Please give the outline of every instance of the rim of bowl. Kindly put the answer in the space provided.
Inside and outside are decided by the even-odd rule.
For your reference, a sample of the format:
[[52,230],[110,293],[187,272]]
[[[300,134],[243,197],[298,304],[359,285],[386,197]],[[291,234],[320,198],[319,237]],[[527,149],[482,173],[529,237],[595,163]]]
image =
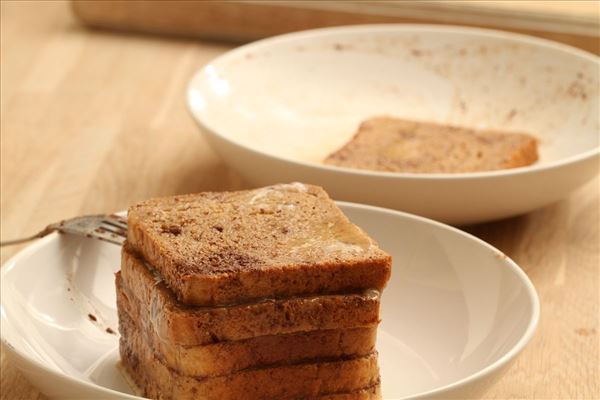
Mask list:
[[265,47],[290,40],[301,39],[325,35],[331,33],[364,31],[369,32],[402,31],[452,33],[469,34],[480,37],[488,37],[526,43],[537,46],[561,51],[597,64],[600,68],[600,57],[580,49],[550,40],[522,34],[491,29],[453,25],[409,24],[365,24],[313,29],[279,35],[252,42],[233,49],[213,59],[194,74],[187,85],[186,100],[188,110],[197,124],[207,132],[237,147],[264,157],[279,161],[293,164],[300,167],[319,169],[331,172],[343,173],[351,175],[384,178],[422,179],[429,180],[442,179],[446,180],[475,179],[513,176],[556,169],[567,165],[585,161],[600,156],[600,145],[574,155],[542,164],[500,170],[462,173],[417,173],[377,171],[334,166],[293,159],[269,153],[263,150],[248,146],[222,133],[202,117],[196,113],[192,105],[191,94],[196,91],[195,82],[201,80],[201,75],[206,68],[215,64],[224,62],[248,50]]
[[426,398],[436,395],[441,395],[445,392],[458,389],[467,385],[477,380],[484,378],[510,362],[517,357],[527,345],[533,337],[539,324],[540,314],[540,301],[535,287],[527,275],[518,264],[495,247],[481,239],[467,232],[450,225],[425,217],[401,211],[375,206],[364,204],[341,201],[336,201],[336,204],[351,207],[369,209],[374,211],[389,212],[393,214],[399,214],[406,218],[418,221],[421,223],[432,225],[443,230],[447,230],[476,242],[496,254],[501,254],[503,260],[518,277],[525,291],[530,302],[530,309],[531,317],[526,328],[514,346],[498,359],[487,366],[476,372],[455,382],[430,390],[412,395],[403,399],[413,399]]
[[[405,212],[364,204],[341,201],[336,201],[337,205],[401,216],[417,222],[434,226],[438,229],[447,230],[464,237],[468,240],[473,240],[491,251],[503,255],[503,260],[517,276],[522,284],[530,301],[531,318],[527,327],[515,345],[496,361],[476,372],[455,382],[424,392],[414,394],[409,397],[416,399],[436,395],[465,386],[472,382],[486,377],[515,358],[525,347],[534,335],[539,322],[540,314],[540,305],[539,298],[534,286],[527,275],[511,258],[506,256],[492,245],[469,233],[449,225],[424,217]],[[17,349],[2,334],[0,341],[13,354],[40,369],[51,376],[62,379],[66,379],[90,389],[98,390],[104,394],[121,396],[128,399],[140,399],[140,397],[112,389],[56,371],[34,358],[30,354]],[[56,238],[57,234],[52,234],[33,243],[18,252],[3,264],[0,270],[0,278],[3,278],[23,259]],[[0,304],[1,315],[0,319],[8,323],[3,305]],[[4,279],[0,279],[0,286],[3,286]]]
[[[141,397],[105,387],[55,370],[51,368],[46,364],[39,361],[30,354],[19,349],[14,346],[1,334],[0,341],[12,357],[17,357],[31,365],[43,371],[49,376],[58,379],[64,379],[91,390],[96,390],[105,395],[118,396],[122,398],[134,400],[141,399]],[[51,241],[56,239],[58,233],[54,233],[38,240],[34,243],[28,245],[7,260],[0,269],[0,287],[4,287],[5,276],[24,258],[36,252],[41,248],[45,246]],[[3,326],[6,323],[10,324],[6,316],[6,312],[3,304],[0,304],[0,320]],[[2,289],[0,292],[5,293]]]

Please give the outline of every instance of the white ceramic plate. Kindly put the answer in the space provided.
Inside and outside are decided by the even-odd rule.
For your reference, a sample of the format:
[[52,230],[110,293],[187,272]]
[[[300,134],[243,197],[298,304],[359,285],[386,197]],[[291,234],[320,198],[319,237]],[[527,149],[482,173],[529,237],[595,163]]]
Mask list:
[[[236,49],[214,60],[197,73],[189,84],[187,98],[190,110],[216,151],[250,183],[259,186],[296,180],[321,185],[336,199],[394,208],[455,224],[473,223],[520,214],[559,200],[598,173],[600,124],[599,107],[600,64],[596,56],[558,43],[516,34],[472,28],[413,25],[371,25],[322,29],[290,34],[259,41]],[[540,161],[534,166],[493,172],[458,174],[418,174],[365,171],[321,165],[320,160],[349,140],[362,120],[384,114],[400,117],[473,127],[530,132],[540,139]]]
[[[539,315],[538,297],[529,280],[516,264],[491,246],[463,232],[439,223],[395,211],[341,202],[342,210],[356,223],[363,227],[394,259],[392,278],[383,295],[382,318],[378,339],[384,399],[479,395],[495,380],[523,348],[534,333]],[[134,398],[116,369],[118,336],[106,332],[107,327],[117,332],[117,317],[115,307],[114,273],[120,268],[119,247],[98,241],[62,235],[53,235],[30,246],[6,263],[1,270],[1,318],[2,340],[15,364],[40,390],[51,398],[116,399]]]

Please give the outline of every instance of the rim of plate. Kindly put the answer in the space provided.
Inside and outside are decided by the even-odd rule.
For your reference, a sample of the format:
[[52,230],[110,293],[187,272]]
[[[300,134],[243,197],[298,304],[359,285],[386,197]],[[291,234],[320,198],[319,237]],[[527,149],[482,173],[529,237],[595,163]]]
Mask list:
[[[118,391],[87,381],[80,379],[74,377],[50,368],[45,364],[32,357],[29,353],[24,352],[14,346],[2,335],[0,339],[1,344],[6,347],[9,352],[37,368],[42,370],[47,374],[55,378],[66,379],[79,385],[81,385],[91,390],[97,390],[106,395],[114,395],[133,400],[142,399],[141,397]],[[20,263],[22,259],[37,251],[41,248],[45,246],[51,241],[55,240],[58,234],[55,233],[40,239],[19,251],[3,264],[0,269],[0,293],[4,292],[3,288],[6,275],[16,267]],[[11,329],[7,319],[3,304],[0,303],[0,321],[8,324],[10,330]],[[6,329],[3,326],[2,330]]]
[[[515,345],[500,358],[482,369],[468,376],[450,384],[427,391],[411,395],[411,399],[421,398],[433,395],[442,394],[447,391],[457,389],[477,380],[485,377],[514,359],[524,348],[529,342],[535,333],[540,318],[540,301],[534,286],[525,272],[510,258],[488,243],[471,234],[446,224],[431,219],[400,211],[374,206],[350,202],[336,201],[339,206],[401,216],[419,223],[433,226],[437,229],[447,230],[462,236],[466,239],[474,241],[495,253],[503,255],[503,259],[511,270],[518,276],[526,291],[531,304],[531,318],[525,331]],[[142,399],[137,396],[107,388],[98,384],[79,379],[51,369],[28,354],[17,349],[2,336],[0,339],[9,351],[53,376],[67,379],[90,389],[98,390],[104,394],[123,396],[128,399]],[[4,263],[0,269],[0,289],[3,285],[4,277],[24,258],[56,238],[54,234],[29,245],[17,253]],[[5,315],[4,306],[0,303],[1,319],[7,322]]]
[[518,276],[525,289],[531,304],[531,318],[527,327],[522,335],[515,345],[501,357],[489,365],[474,373],[457,381],[444,386],[416,394],[406,399],[414,399],[425,398],[434,395],[439,395],[450,390],[454,390],[465,386],[474,381],[484,378],[511,361],[521,352],[530,341],[535,333],[539,322],[540,314],[540,304],[539,297],[535,288],[528,276],[512,259],[490,244],[479,238],[469,233],[454,227],[435,220],[405,212],[374,206],[349,202],[339,201],[335,201],[337,205],[347,206],[375,211],[390,212],[416,221],[422,223],[430,225],[440,229],[449,231],[474,241],[493,252],[502,255],[502,259],[506,262],[512,272]]
[[201,115],[197,115],[192,104],[192,93],[196,91],[194,83],[202,79],[201,75],[206,68],[215,64],[225,62],[251,49],[259,49],[287,41],[323,36],[333,33],[411,31],[416,32],[460,33],[480,37],[487,37],[515,41],[564,52],[587,60],[600,66],[600,57],[580,49],[550,40],[522,34],[491,29],[455,25],[407,24],[363,24],[313,29],[289,33],[263,39],[246,44],[233,49],[213,59],[194,74],[187,85],[186,96],[187,108],[196,122],[209,133],[237,147],[264,157],[302,167],[318,169],[358,176],[368,176],[382,178],[424,179],[429,180],[441,179],[458,180],[462,179],[469,180],[513,176],[529,173],[547,171],[600,156],[600,145],[580,153],[543,164],[501,170],[463,173],[417,173],[372,171],[327,165],[297,160],[268,153],[263,150],[253,148],[245,145],[221,133],[205,120]]

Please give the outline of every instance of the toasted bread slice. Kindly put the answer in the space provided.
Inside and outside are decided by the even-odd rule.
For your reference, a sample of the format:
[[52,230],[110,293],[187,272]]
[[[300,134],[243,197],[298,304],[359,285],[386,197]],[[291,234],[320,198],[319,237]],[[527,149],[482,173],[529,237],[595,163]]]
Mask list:
[[343,393],[338,393],[320,396],[316,398],[319,400],[380,400],[381,396],[380,385],[379,384],[369,387],[349,392]]
[[375,327],[379,322],[380,295],[377,291],[371,290],[358,294],[314,296],[262,301],[243,305],[214,307],[190,307],[181,305],[164,283],[151,272],[141,260],[124,249],[122,253],[121,271],[117,273],[116,280],[118,291],[118,308],[128,310],[131,315],[137,315],[141,320],[151,321],[159,337],[174,344],[187,345],[200,345],[217,342],[241,340],[259,336],[306,332],[308,331],[365,327]]
[[477,130],[424,122],[411,121],[385,117],[379,117],[365,121],[351,140],[344,146],[327,157],[324,163],[344,167],[392,172],[427,173],[460,173],[506,169],[530,165],[538,160],[537,141],[533,136],[522,133],[511,133],[488,130]]
[[[249,368],[267,366],[277,364],[281,365],[299,363],[319,359],[351,358],[367,355],[375,350],[376,327],[339,330],[320,330],[297,334],[263,336],[237,341],[229,341],[199,346],[188,346],[176,345],[159,338],[151,324],[146,323],[138,316],[131,317],[125,308],[119,308],[119,329],[122,336],[126,338],[138,333],[142,334],[149,346],[166,365],[184,375],[197,376],[211,376],[228,374]],[[129,301],[137,301],[130,297]]]
[[[137,396],[143,397],[147,394],[154,399],[159,400],[173,399],[173,397],[166,397],[160,393],[157,383],[149,380],[142,373],[139,368],[126,367],[121,361],[117,367],[129,386]],[[329,394],[315,397],[316,400],[381,400],[380,384],[375,385],[344,393]],[[139,385],[143,385],[144,390]]]
[[182,303],[189,305],[211,306],[237,304],[264,298],[280,298],[318,294],[341,293],[369,288],[382,290],[390,276],[391,258],[384,252],[359,228],[351,223],[321,187],[293,183],[246,191],[195,194],[148,200],[130,207],[128,217],[128,244],[153,266]]
[[244,370],[233,374],[215,377],[205,377],[199,378],[184,375],[166,366],[138,334],[131,334],[126,338],[121,336],[120,345],[121,362],[126,371],[145,396],[157,399],[174,399],[178,400],[215,399],[223,400],[232,399],[279,399],[318,398],[318,396],[349,392],[371,387],[379,384],[379,375],[376,352],[363,357],[344,360],[328,361]]

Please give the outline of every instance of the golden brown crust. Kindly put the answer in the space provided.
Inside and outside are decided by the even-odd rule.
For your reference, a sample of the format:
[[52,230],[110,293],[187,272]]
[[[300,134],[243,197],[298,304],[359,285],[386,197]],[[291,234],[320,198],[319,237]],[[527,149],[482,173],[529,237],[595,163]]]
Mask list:
[[199,346],[185,346],[173,344],[158,337],[151,324],[147,324],[138,316],[130,316],[125,308],[121,307],[119,311],[119,329],[122,336],[126,338],[139,333],[143,335],[150,348],[154,349],[158,357],[168,366],[184,375],[197,376],[210,376],[230,374],[247,368],[300,363],[318,359],[346,358],[364,356],[374,351],[377,327],[340,330],[322,330],[296,334],[261,336],[238,341],[221,342]]
[[511,133],[488,130],[477,130],[425,122],[411,121],[387,117],[376,117],[363,122],[358,131],[348,143],[327,157],[324,163],[344,167],[393,172],[426,173],[460,173],[506,169],[530,165],[538,160],[537,141],[532,135],[520,133]]
[[156,399],[175,399],[179,400],[198,399],[278,399],[317,398],[324,395],[356,391],[378,385],[379,377],[376,352],[364,357],[349,359],[255,369],[251,369],[224,376],[205,378],[199,378],[183,375],[169,368],[158,359],[139,335],[131,335],[126,338],[122,337],[120,341],[120,349],[122,364],[125,370],[146,396]]
[[346,292],[366,288],[383,289],[390,275],[391,259],[361,230],[350,222],[320,187],[294,183],[248,191],[196,194],[149,200],[130,207],[128,217],[128,245],[150,263],[165,280],[181,302],[190,305],[212,306],[241,303],[257,299]]
[[[370,291],[364,294],[330,295],[278,300],[268,300],[243,305],[201,308],[184,306],[178,303],[171,291],[148,270],[141,261],[124,249],[122,253],[121,271],[117,275],[116,280],[118,291],[118,307],[131,310],[130,314],[152,323],[159,337],[172,343],[184,345],[198,345],[223,341],[240,340],[258,336],[296,333],[316,330],[356,328],[361,327],[375,327],[379,321],[380,296],[376,291]],[[130,301],[129,297],[134,297],[136,301]]]
[[[146,393],[151,393],[155,396],[149,395],[156,399],[164,400],[166,398],[160,394],[156,383],[147,380],[138,369],[134,370],[131,366],[126,366],[122,363],[119,363],[117,367],[119,371],[136,396],[144,397]],[[381,391],[379,383],[372,386],[363,388],[353,391],[342,393],[328,394],[321,396],[317,396],[314,400],[381,400]],[[136,382],[139,382],[144,385],[145,389],[140,388]]]
[[[142,397],[147,393],[155,399],[167,399],[161,395],[156,383],[148,380],[141,372],[138,368],[134,368],[130,365],[119,363],[117,367],[119,371],[135,395]],[[381,400],[381,396],[380,383],[374,385],[356,390],[343,393],[328,394],[321,396],[317,396],[315,400]],[[142,389],[137,382],[143,385],[145,389]]]
[[318,400],[381,400],[381,396],[380,385],[378,384],[366,388],[357,390],[352,392],[331,394],[317,397]]

